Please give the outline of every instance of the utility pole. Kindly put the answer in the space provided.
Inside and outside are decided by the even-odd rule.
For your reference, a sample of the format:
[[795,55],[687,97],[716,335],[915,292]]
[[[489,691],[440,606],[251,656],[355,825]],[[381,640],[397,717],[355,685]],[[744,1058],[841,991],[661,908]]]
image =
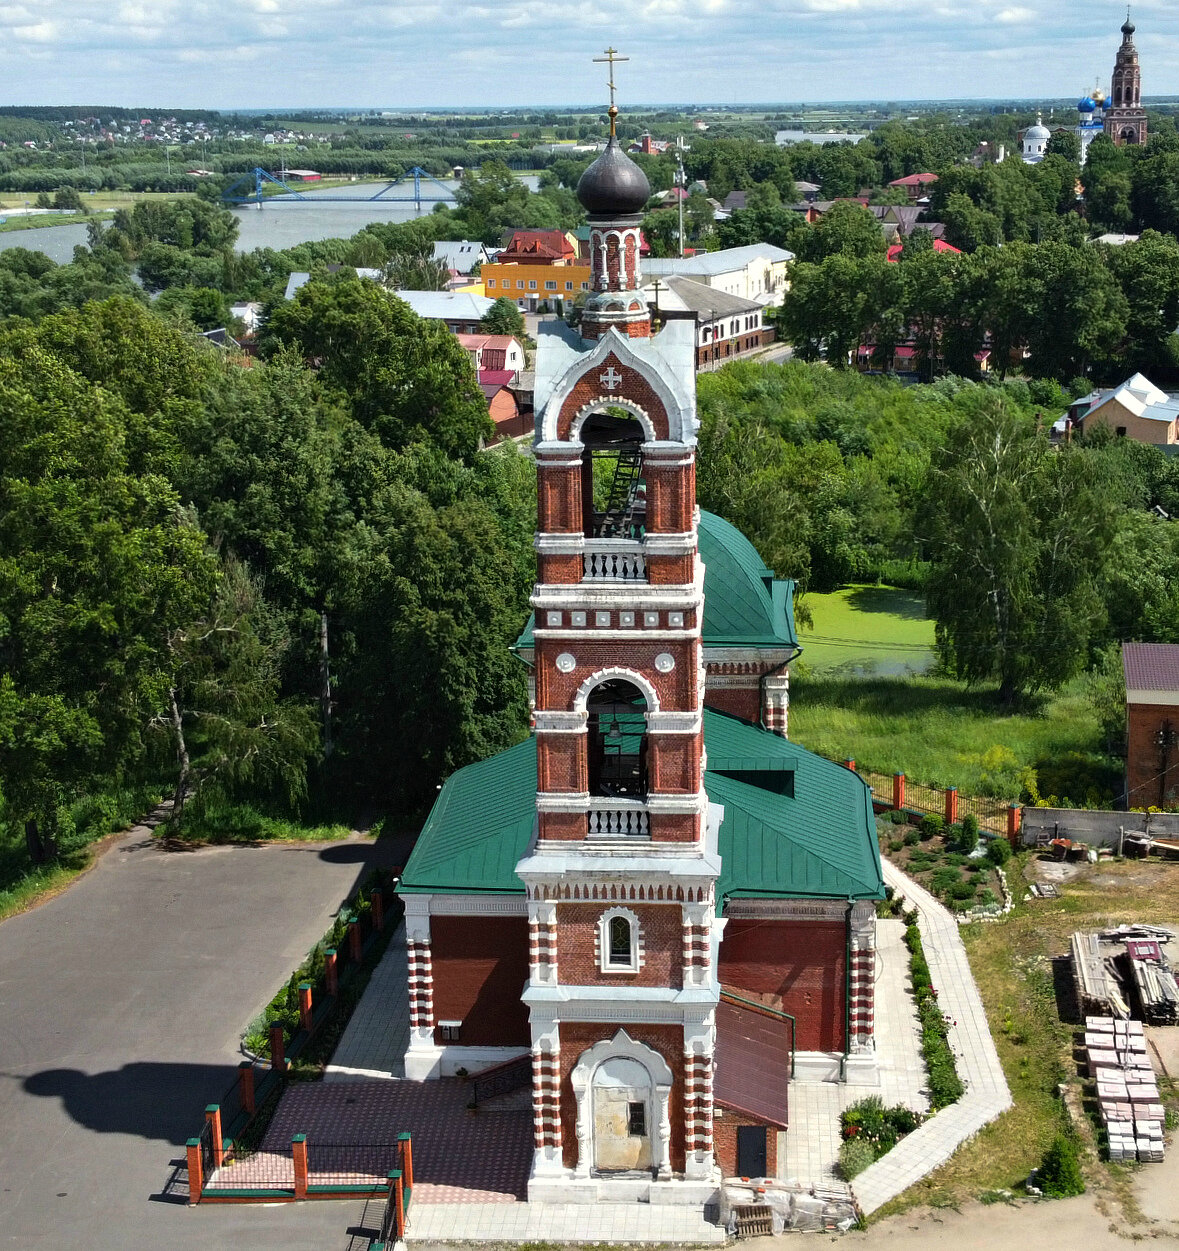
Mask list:
[[677,161],[676,182],[679,193],[678,197],[679,215],[679,255],[682,260],[684,256],[684,202],[686,194],[686,178],[682,159],[683,149],[683,139],[682,135],[677,138]]

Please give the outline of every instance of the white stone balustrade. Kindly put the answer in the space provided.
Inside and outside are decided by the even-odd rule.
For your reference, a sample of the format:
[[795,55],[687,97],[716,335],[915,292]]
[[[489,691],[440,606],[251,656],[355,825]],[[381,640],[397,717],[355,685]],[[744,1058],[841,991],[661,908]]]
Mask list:
[[636,801],[592,802],[588,815],[588,833],[590,837],[607,838],[649,837],[649,820],[645,806]]
[[584,555],[584,580],[632,582],[644,581],[646,577],[645,560],[639,543],[630,540],[612,539],[586,539]]

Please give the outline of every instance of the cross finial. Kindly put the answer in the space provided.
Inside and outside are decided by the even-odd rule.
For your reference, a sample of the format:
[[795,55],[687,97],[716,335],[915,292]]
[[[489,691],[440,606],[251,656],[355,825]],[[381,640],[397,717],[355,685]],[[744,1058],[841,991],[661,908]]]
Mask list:
[[610,134],[611,138],[615,137],[615,122],[618,112],[615,102],[615,85],[613,76],[615,63],[628,61],[630,57],[620,56],[613,47],[608,47],[605,51],[605,56],[593,58],[594,63],[609,63],[610,67],[608,85],[610,93],[610,105],[608,111],[610,122]]

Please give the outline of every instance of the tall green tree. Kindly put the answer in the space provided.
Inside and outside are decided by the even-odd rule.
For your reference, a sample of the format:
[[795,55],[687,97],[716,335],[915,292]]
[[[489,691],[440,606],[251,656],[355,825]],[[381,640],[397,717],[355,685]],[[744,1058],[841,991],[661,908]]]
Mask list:
[[1075,446],[1055,453],[1025,420],[1015,416],[998,402],[953,432],[946,448],[934,459],[927,488],[925,524],[932,567],[927,584],[927,606],[936,623],[938,648],[948,670],[971,683],[997,681],[1001,703],[1012,708],[1025,695],[1060,685],[1081,670],[1104,617],[1098,587],[1111,522],[1111,507],[1098,486],[1090,453]]

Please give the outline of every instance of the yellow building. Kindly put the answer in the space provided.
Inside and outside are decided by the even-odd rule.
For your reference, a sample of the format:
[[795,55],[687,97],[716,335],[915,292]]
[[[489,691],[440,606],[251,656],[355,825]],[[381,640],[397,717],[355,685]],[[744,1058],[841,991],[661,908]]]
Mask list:
[[508,246],[491,261],[481,267],[480,275],[486,296],[491,299],[509,298],[523,311],[536,311],[541,303],[547,301],[554,311],[559,311],[557,305],[574,299],[578,292],[590,289],[591,267],[578,258],[574,240],[559,230],[543,231],[517,231]]

